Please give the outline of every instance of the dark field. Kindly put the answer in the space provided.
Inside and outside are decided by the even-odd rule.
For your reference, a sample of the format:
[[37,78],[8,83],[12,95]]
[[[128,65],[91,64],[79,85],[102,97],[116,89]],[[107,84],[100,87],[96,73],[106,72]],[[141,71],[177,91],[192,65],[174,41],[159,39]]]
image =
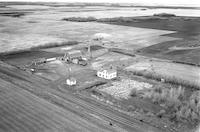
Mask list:
[[[115,24],[120,25],[136,27],[147,28],[158,29],[167,30],[178,31],[175,33],[165,35],[178,38],[181,38],[181,40],[177,40],[173,41],[160,43],[158,44],[143,48],[137,51],[141,54],[155,57],[167,59],[180,61],[198,64],[200,63],[200,47],[199,49],[200,43],[200,18],[188,17],[163,17],[148,16],[144,17],[124,18],[120,18],[113,21],[106,20],[102,22],[111,24]],[[169,48],[174,46],[181,47],[185,47],[189,49],[180,50],[170,50]],[[190,49],[187,47],[193,47],[193,49]],[[123,19],[121,20],[118,19]]]

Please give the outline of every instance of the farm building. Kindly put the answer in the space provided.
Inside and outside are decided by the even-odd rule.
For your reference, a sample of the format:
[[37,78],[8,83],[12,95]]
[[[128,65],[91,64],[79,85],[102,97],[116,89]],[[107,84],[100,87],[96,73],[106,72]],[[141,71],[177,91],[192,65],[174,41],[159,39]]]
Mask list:
[[54,58],[50,58],[46,59],[46,63],[47,62],[55,61],[56,60],[55,56]]
[[66,84],[70,86],[76,85],[76,83],[77,83],[75,78],[71,77],[72,78],[68,78],[66,81]]
[[70,51],[66,53],[65,52],[65,57],[69,59],[73,59],[82,58],[82,52],[79,50],[74,50]]
[[97,72],[97,76],[103,78],[108,79],[112,79],[116,77],[117,77],[117,70],[113,69],[104,69],[102,70],[98,70]]
[[34,60],[33,59],[32,64],[37,65],[44,63],[46,63],[46,59],[44,58],[39,58]]
[[100,40],[107,39],[111,37],[111,35],[106,33],[96,33],[95,35],[94,33],[93,40]]

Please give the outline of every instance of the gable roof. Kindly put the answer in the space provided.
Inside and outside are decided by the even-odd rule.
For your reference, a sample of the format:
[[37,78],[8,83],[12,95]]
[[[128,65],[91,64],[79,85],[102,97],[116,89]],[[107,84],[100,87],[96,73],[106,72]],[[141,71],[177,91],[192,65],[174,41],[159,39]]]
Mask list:
[[67,52],[67,55],[71,57],[78,57],[82,56],[82,54],[80,50],[74,50]]
[[71,81],[74,82],[77,80],[73,77],[69,77],[71,78],[66,79]]
[[97,71],[101,72],[105,72],[109,74],[116,73],[118,71],[114,69],[102,69]]

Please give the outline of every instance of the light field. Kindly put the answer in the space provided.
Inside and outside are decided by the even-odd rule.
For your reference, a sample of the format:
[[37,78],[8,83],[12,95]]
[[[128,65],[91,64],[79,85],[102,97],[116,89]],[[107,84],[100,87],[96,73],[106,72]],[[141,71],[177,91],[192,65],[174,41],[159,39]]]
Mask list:
[[50,43],[59,43],[65,41],[85,41],[90,39],[96,33],[107,33],[111,35],[111,38],[109,38],[109,41],[114,41],[114,44],[110,45],[111,44],[106,44],[107,47],[113,47],[129,49],[129,48],[136,49],[148,46],[162,42],[171,41],[177,39],[172,37],[160,36],[167,34],[174,33],[174,31],[168,31],[151,29],[122,26],[113,25],[97,23],[81,23],[71,22],[59,21],[41,20],[44,18],[33,20],[37,23],[29,23],[27,22],[29,18],[20,19],[16,18],[11,18],[1,17],[0,25],[1,24],[5,25],[0,28],[0,36],[1,34],[0,43],[0,51],[3,52],[15,50],[24,49],[40,45],[44,45]]
[[183,80],[192,84],[196,84],[196,85],[200,86],[200,71],[199,67],[196,67],[188,65],[173,63],[161,61],[142,61],[137,63],[136,63],[127,67],[126,70],[133,71],[148,71],[154,74],[158,74],[163,76],[164,77],[168,77],[173,78],[173,77],[179,80]]

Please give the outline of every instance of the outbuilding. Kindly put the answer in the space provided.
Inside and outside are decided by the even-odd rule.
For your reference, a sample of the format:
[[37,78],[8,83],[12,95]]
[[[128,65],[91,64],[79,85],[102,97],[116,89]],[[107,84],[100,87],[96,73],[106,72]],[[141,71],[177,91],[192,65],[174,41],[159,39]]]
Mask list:
[[68,78],[66,81],[66,84],[70,86],[76,85],[76,83],[77,83],[75,78],[71,77],[72,78]]
[[82,52],[79,50],[73,50],[71,51],[70,51],[66,53],[65,52],[65,57],[66,57],[71,60],[73,59],[82,58]]
[[113,69],[102,69],[97,71],[97,76],[105,79],[112,79],[117,77],[117,70]]
[[56,60],[55,56],[54,58],[50,58],[46,59],[46,63],[47,62],[55,61]]

